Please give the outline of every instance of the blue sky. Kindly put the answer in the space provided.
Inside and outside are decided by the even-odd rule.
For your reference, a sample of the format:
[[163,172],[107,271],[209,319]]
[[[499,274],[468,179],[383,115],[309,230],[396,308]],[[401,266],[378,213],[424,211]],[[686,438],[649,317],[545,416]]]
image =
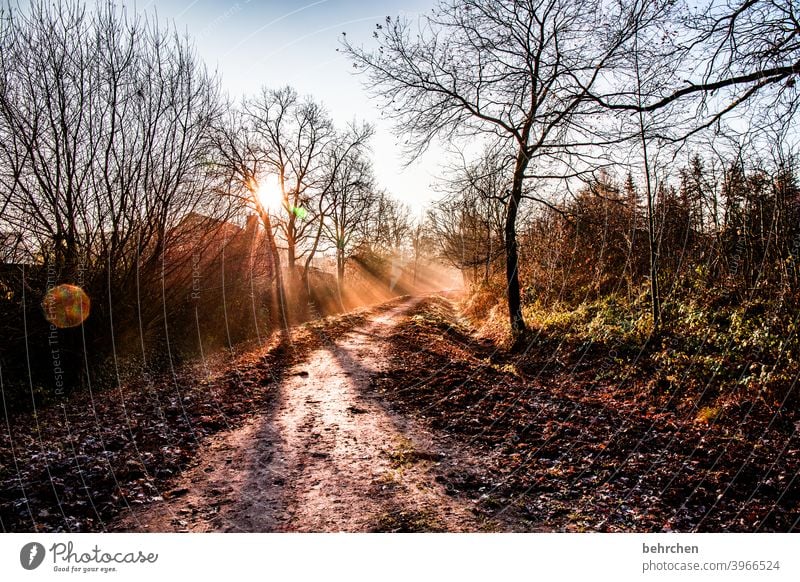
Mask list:
[[438,166],[435,151],[405,170],[390,124],[382,121],[376,104],[368,99],[357,77],[352,74],[352,64],[336,51],[342,31],[353,41],[369,45],[375,25],[389,15],[406,14],[412,16],[433,6],[435,0],[390,0],[382,2],[361,2],[353,0],[264,1],[254,0],[221,1],[203,0],[140,0],[134,5],[137,10],[157,11],[159,18],[174,21],[179,30],[187,32],[193,39],[200,55],[211,69],[217,69],[221,75],[224,88],[235,97],[256,92],[261,86],[274,87],[292,85],[301,93],[310,94],[325,104],[337,122],[343,123],[355,117],[376,123],[377,131],[373,146],[376,173],[381,184],[398,198],[406,201],[418,212],[434,195],[430,188]]

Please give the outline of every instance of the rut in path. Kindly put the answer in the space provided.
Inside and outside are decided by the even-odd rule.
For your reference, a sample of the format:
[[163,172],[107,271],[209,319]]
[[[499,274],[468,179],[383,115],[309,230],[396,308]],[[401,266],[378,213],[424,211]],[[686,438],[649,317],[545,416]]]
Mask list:
[[273,412],[254,417],[242,427],[212,439],[199,453],[199,464],[186,472],[175,489],[181,496],[155,504],[123,518],[115,529],[146,531],[455,531],[473,531],[498,528],[475,515],[473,502],[449,496],[436,480],[436,475],[455,467],[462,469],[475,462],[441,437],[386,409],[377,396],[371,394],[371,379],[387,361],[384,337],[400,316],[416,303],[412,299],[372,318],[368,323],[339,338],[330,338],[304,362],[291,367],[280,386]]

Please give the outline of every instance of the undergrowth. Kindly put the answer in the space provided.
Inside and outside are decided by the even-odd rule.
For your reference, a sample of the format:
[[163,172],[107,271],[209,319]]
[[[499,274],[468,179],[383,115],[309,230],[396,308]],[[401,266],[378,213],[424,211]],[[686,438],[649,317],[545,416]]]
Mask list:
[[[603,363],[597,378],[609,383],[639,380],[640,389],[657,401],[670,400],[678,392],[684,396],[683,403],[707,410],[697,417],[704,420],[715,415],[707,412],[718,408],[756,401],[773,409],[793,406],[799,402],[796,383],[800,369],[800,346],[797,305],[786,299],[755,296],[734,301],[712,291],[691,290],[664,302],[661,325],[655,333],[646,291],[631,300],[614,294],[576,304],[535,299],[524,304],[523,313],[528,327],[523,358],[547,358],[581,369]],[[512,343],[503,290],[485,286],[477,290],[461,303],[462,311],[482,336],[505,348]]]

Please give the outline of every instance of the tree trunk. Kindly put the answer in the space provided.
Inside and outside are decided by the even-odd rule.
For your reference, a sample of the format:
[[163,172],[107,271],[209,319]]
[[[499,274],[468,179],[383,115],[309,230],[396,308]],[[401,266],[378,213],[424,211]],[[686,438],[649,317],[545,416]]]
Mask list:
[[651,313],[653,320],[653,327],[656,332],[659,327],[661,315],[660,292],[658,282],[658,259],[657,242],[655,238],[655,226],[654,222],[652,197],[648,191],[648,231],[649,253],[650,277],[651,303]]
[[345,267],[345,258],[343,249],[337,248],[336,256],[337,268],[337,292],[340,309],[344,312],[346,310],[343,299],[343,291]]
[[287,289],[291,302],[286,305],[289,313],[289,319],[292,323],[302,321],[306,318],[307,304],[307,295],[305,287],[303,287],[302,280],[297,264],[297,256],[295,218],[291,214],[286,228],[287,240],[287,266],[288,274]]
[[276,322],[284,329],[288,329],[288,316],[286,307],[285,296],[280,257],[275,240],[268,213],[262,210],[260,213],[263,224],[266,231],[266,235],[274,271],[274,288],[271,309],[276,312],[277,318]]
[[651,313],[653,320],[653,331],[657,331],[659,327],[661,314],[660,293],[658,282],[658,256],[657,243],[655,233],[655,222],[653,196],[646,139],[645,137],[643,121],[640,120],[642,131],[641,136],[642,140],[645,182],[647,201],[647,219],[649,251],[650,287],[651,293]]
[[522,312],[518,262],[518,250],[516,232],[516,223],[519,205],[522,197],[523,178],[529,159],[524,150],[520,148],[516,161],[511,192],[506,208],[505,233],[506,269],[507,285],[507,298],[510,321],[514,342],[518,341],[526,331],[526,326]]
[[295,233],[291,219],[287,229],[287,259],[288,263],[287,266],[293,280],[296,274],[296,252]]
[[493,254],[493,248],[492,239],[491,226],[488,220],[486,222],[487,227],[486,231],[487,237],[487,243],[486,256],[484,278],[484,285],[488,288],[491,272],[491,262]]
[[341,296],[342,289],[344,280],[345,264],[345,259],[342,251],[337,249],[337,283],[339,290]]
[[[644,172],[647,202],[647,210],[650,276],[651,304],[651,313],[653,320],[653,332],[657,333],[660,325],[661,311],[660,292],[658,282],[658,258],[657,243],[655,235],[655,221],[653,196],[654,196],[651,178],[644,118],[644,113],[639,109],[638,118],[643,155]],[[638,103],[640,107],[642,103],[641,82],[638,55],[638,34],[635,38],[634,54],[637,85],[637,93]]]

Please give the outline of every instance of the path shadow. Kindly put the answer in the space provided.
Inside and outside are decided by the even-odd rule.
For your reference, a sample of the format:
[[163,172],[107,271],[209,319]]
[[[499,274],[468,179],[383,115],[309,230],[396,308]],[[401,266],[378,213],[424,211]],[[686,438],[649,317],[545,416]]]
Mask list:
[[[403,472],[416,475],[416,470],[409,467],[398,468],[393,452],[400,443],[411,443],[419,439],[399,417],[389,411],[379,397],[368,394],[372,379],[380,365],[381,350],[371,342],[373,337],[380,340],[384,326],[390,327],[395,317],[411,307],[405,305],[378,316],[370,325],[347,333],[314,353],[305,364],[288,371],[275,406],[270,415],[262,421],[256,433],[258,443],[247,462],[248,477],[242,487],[237,507],[229,512],[233,520],[219,526],[234,531],[441,531],[446,527],[433,517],[438,504],[426,503],[416,491],[411,491],[397,476]],[[431,477],[429,487],[437,487]]]

